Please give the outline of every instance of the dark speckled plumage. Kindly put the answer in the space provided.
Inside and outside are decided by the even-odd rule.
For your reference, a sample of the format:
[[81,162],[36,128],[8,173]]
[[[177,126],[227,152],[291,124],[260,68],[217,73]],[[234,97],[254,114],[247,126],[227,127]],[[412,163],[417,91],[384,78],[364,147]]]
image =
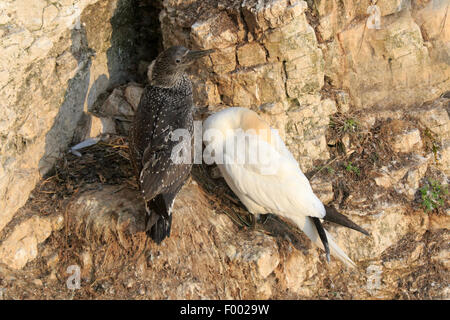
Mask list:
[[190,51],[183,47],[171,47],[159,55],[152,66],[154,72],[149,73],[151,77],[150,82],[145,88],[136,112],[134,121],[130,133],[130,156],[147,209],[147,233],[155,242],[159,243],[166,237],[170,235],[172,216],[171,212],[173,203],[177,194],[189,176],[193,164],[174,164],[171,159],[172,149],[181,141],[172,141],[170,137],[172,132],[177,129],[186,129],[193,137],[193,109],[192,84],[183,70],[196,59],[209,53],[211,51]]

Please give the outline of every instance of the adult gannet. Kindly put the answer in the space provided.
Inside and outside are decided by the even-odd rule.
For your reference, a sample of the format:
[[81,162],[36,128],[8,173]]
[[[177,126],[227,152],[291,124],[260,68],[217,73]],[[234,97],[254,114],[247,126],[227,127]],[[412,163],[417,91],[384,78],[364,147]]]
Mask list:
[[322,226],[320,219],[331,221],[361,232],[368,236],[368,232],[355,224],[332,207],[324,206],[314,193],[308,180],[301,170],[297,162],[285,145],[278,133],[265,122],[254,112],[245,108],[231,107],[207,117],[203,125],[203,136],[206,147],[204,151],[204,160],[215,161],[228,185],[252,214],[256,215],[269,213],[276,214],[289,219],[299,227],[315,245],[325,250],[328,262],[330,253],[350,267],[355,267],[355,264],[333,240],[331,236]]

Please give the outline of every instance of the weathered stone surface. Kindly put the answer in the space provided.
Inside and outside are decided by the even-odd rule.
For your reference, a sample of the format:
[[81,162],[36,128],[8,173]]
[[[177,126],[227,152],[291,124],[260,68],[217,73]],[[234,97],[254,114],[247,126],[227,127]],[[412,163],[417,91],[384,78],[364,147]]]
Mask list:
[[131,1],[110,0],[106,1],[89,0],[85,1],[61,1],[57,2],[17,0],[2,2],[0,9],[0,47],[2,54],[0,65],[0,168],[0,231],[10,221],[17,209],[23,205],[39,177],[49,171],[55,162],[67,149],[72,142],[76,130],[86,111],[91,108],[98,96],[110,86],[118,83],[129,77],[129,67],[135,60],[134,56],[136,48],[133,44],[138,34],[134,30],[134,24],[126,20],[133,18]]
[[419,182],[424,176],[428,168],[432,156],[423,157],[414,153],[409,159],[405,159],[401,168],[395,169],[395,164],[390,164],[392,165],[382,167],[379,172],[379,175],[374,179],[377,185],[381,186],[387,189],[393,188],[396,192],[405,194],[409,199],[413,200],[416,193],[419,187]]
[[268,103],[262,104],[259,108],[262,112],[271,115],[278,115],[282,114],[285,110],[285,106],[280,102],[276,103]]
[[420,151],[422,148],[422,141],[420,136],[420,132],[412,123],[405,121],[399,120],[395,120],[382,127],[381,131],[384,136],[386,136],[392,149],[396,152],[409,153],[407,152]]
[[284,274],[286,286],[288,287],[290,291],[303,295],[308,296],[312,295],[316,282],[314,279],[318,272],[314,257],[310,257],[306,256],[300,252],[294,251],[287,260],[283,267],[282,271]]
[[223,12],[216,15],[214,15],[207,20],[195,22],[191,27],[191,37],[198,46],[205,48],[220,48],[222,49],[228,47],[237,43],[238,39],[237,30],[236,26],[230,18],[230,17]]
[[[350,229],[332,227],[329,229],[338,233],[335,237],[340,247],[347,252],[350,252],[349,256],[356,261],[361,260],[374,259],[378,257],[389,247],[394,245],[404,236],[409,232],[414,232],[421,236],[427,229],[428,219],[427,215],[419,214],[411,216],[407,216],[406,211],[406,207],[394,202],[379,202],[374,209],[366,209],[364,212],[366,218],[357,217],[358,213],[353,210],[349,212],[344,211],[353,221],[361,226],[370,230],[371,234],[370,238]],[[358,243],[358,247],[354,247],[353,243]],[[353,245],[353,249],[349,248]],[[355,213],[355,215],[350,214]]]
[[126,120],[131,120],[134,114],[133,106],[125,100],[124,92],[123,90],[116,88],[108,97],[102,106],[97,110],[95,112],[103,116],[109,117]]
[[[192,38],[196,46],[203,48],[217,47],[218,51],[210,60],[201,61],[204,69],[199,73],[196,84],[207,83],[206,91],[196,96],[199,105],[219,105],[244,106],[252,108],[281,102],[289,110],[302,109],[320,96],[320,91],[324,85],[324,76],[328,77],[333,85],[346,95],[338,94],[336,99],[342,112],[347,112],[351,107],[389,106],[395,104],[404,106],[435,98],[442,93],[448,81],[449,65],[437,68],[437,61],[424,44],[428,42],[419,26],[433,9],[441,15],[445,11],[442,5],[416,8],[405,2],[380,1],[378,5],[381,11],[383,28],[379,30],[366,28],[366,12],[369,2],[361,3],[354,1],[319,1],[311,8],[303,1],[269,1],[247,1],[239,6],[235,1],[226,4],[190,3],[189,7],[173,1],[165,3],[161,16],[163,36],[166,45],[179,43],[190,44]],[[304,156],[298,146],[289,143],[289,148],[306,169],[310,169],[312,160],[327,158],[325,140],[320,135],[321,127],[314,127],[314,119],[304,119],[304,122],[313,124],[305,130],[315,132],[314,142],[308,144],[308,155]],[[289,132],[293,121],[281,113],[264,119],[280,128],[282,136],[288,139],[309,140],[296,132]],[[319,45],[317,34],[305,15],[305,10],[317,10],[319,17],[318,35],[320,40],[330,40]],[[182,12],[181,8],[197,9],[203,13],[194,17]],[[226,36],[229,30],[236,30],[236,37]],[[435,33],[440,42],[447,37],[446,33],[439,35]],[[416,142],[418,131],[413,131],[410,137]],[[240,36],[243,28],[248,30],[247,37]],[[296,123],[297,131],[306,131]],[[435,31],[435,24],[426,27]]]
[[226,248],[226,253],[229,258],[233,261],[244,261],[248,263],[254,263],[256,266],[259,275],[264,279],[268,277],[275,269],[279,263],[279,257],[277,253],[275,248],[276,246],[275,242],[268,241],[263,237],[259,236],[260,239],[256,241],[262,245],[254,246],[253,241],[241,243],[238,247],[231,245]]
[[128,102],[132,107],[135,112],[137,108],[140,101],[141,96],[144,89],[140,86],[136,85],[129,85],[125,88],[124,93],[125,97]]
[[317,178],[314,178],[310,180],[311,186],[314,192],[321,201],[325,204],[327,204],[333,200],[334,195],[332,183],[329,181],[325,181],[321,179]]
[[235,47],[231,46],[232,47],[223,48],[211,54],[210,57],[212,64],[213,71],[217,73],[226,73],[235,70],[236,66],[236,51]]
[[38,250],[37,246],[48,238],[52,231],[62,229],[64,220],[62,216],[58,216],[52,219],[41,218],[36,216],[34,216],[16,226],[11,235],[3,241],[0,247],[0,261],[13,269],[20,269],[24,267],[28,261],[35,259],[38,254]]
[[[325,74],[331,78],[335,86],[348,90],[352,99],[352,104],[359,108],[366,108],[376,104],[387,106],[396,104],[405,106],[437,98],[448,85],[449,66],[442,62],[448,60],[448,32],[443,32],[438,35],[438,25],[445,25],[445,6],[442,1],[429,1],[425,8],[397,5],[400,1],[378,1],[377,5],[381,12],[380,29],[368,28],[366,11],[370,1],[321,1],[317,7],[320,16],[318,30],[322,38],[328,41],[324,46]],[[435,36],[434,40],[428,36],[427,27]]]
[[[427,46],[429,49],[431,59],[435,64],[441,66],[445,71],[448,67],[448,62],[450,58],[450,49],[449,45],[450,37],[450,33],[448,25],[449,24],[447,16],[448,15],[446,1],[438,1],[434,0],[429,2],[417,10],[414,10],[412,14],[416,22],[421,28],[422,33]],[[434,75],[434,77],[440,77],[440,75]]]
[[276,29],[276,28],[288,23],[305,11],[307,7],[306,2],[302,1],[294,1],[290,2],[286,0],[279,1],[268,1],[264,3],[249,1],[245,2],[242,6],[242,10],[246,22],[251,32],[257,35],[258,34],[270,28]]
[[403,167],[397,170],[395,170],[391,167],[385,167],[387,166],[380,168],[379,176],[375,178],[375,180],[376,184],[383,187],[387,189],[398,183],[404,176],[408,170],[407,168],[403,168]]
[[439,139],[446,139],[450,138],[450,120],[447,109],[450,104],[450,100],[445,98],[441,98],[436,100],[431,103],[427,103],[420,107],[412,110],[411,115],[414,118],[426,128],[427,128],[437,135]]
[[329,158],[325,134],[327,130],[329,121],[329,116],[337,111],[336,104],[334,101],[329,99],[321,100],[314,96],[309,96],[307,100],[299,107],[290,109],[287,113],[288,117],[285,121],[285,134],[284,141],[290,149],[293,154],[297,156],[300,166],[305,172],[309,170],[313,167],[313,161],[318,159],[325,160]]
[[[84,138],[91,138],[99,136],[103,134],[113,134],[117,133],[116,126],[114,121],[112,118],[91,116],[91,123],[88,135]],[[80,139],[81,142],[85,139]]]
[[237,52],[238,62],[240,66],[247,67],[265,63],[266,61],[266,54],[264,49],[261,45],[256,42],[252,42],[244,45],[240,47],[238,47]]
[[[286,131],[289,126],[289,118],[284,111],[291,109],[306,108],[313,104],[316,109],[320,103],[320,91],[324,83],[324,59],[313,28],[308,23],[305,13],[307,6],[306,2],[281,0],[260,2],[250,1],[241,4],[237,2],[223,3],[195,2],[188,5],[173,1],[165,2],[161,15],[163,38],[166,46],[180,43],[202,48],[216,48],[210,59],[203,59],[198,65],[204,68],[197,73],[194,83],[200,88],[194,95],[198,105],[210,105],[212,110],[218,110],[217,105],[237,106],[261,109],[264,119],[277,128],[283,137],[302,139],[302,134]],[[303,147],[301,151],[292,146],[291,150],[299,160],[306,152],[310,152],[304,168],[311,168],[312,160],[326,158],[328,154],[322,128],[314,136],[312,143],[305,143],[308,147],[308,151]],[[188,16],[185,11],[195,9],[202,13],[196,16]],[[309,128],[315,130],[315,120],[311,119]],[[277,106],[269,111],[268,106]]]
[[282,99],[285,95],[285,91],[282,80],[282,68],[281,64],[265,64],[249,69],[243,69],[229,75],[220,75],[217,77],[218,85],[218,90],[222,97],[222,101],[228,105],[241,106],[248,106],[248,107],[270,102],[274,102]]
[[[337,287],[334,291],[361,297],[392,297],[391,291],[396,289],[396,282],[389,278],[402,270],[424,265],[427,245],[424,234],[429,224],[427,216],[420,212],[412,214],[405,212],[405,208],[394,203],[382,203],[377,207],[365,212],[366,217],[358,213],[346,212],[355,222],[372,232],[372,237],[368,238],[354,231],[332,225],[326,225],[340,246],[359,264],[364,265],[368,259],[378,265],[380,256],[384,256],[379,275],[384,284],[374,290],[370,290],[371,270],[364,275],[343,268],[341,263],[332,258],[330,268],[325,267],[323,252],[311,246],[308,241],[294,248],[287,238],[274,238],[265,233],[250,229],[239,230],[226,215],[217,214],[208,204],[207,199],[196,183],[190,183],[184,187],[175,204],[171,237],[158,246],[152,242],[147,243],[147,253],[136,263],[136,283],[129,281],[129,277],[116,279],[116,284],[124,280],[127,288],[139,288],[137,282],[153,288],[138,294],[154,299],[171,298],[277,298],[288,297],[295,298],[316,296],[325,279],[331,279]],[[83,281],[92,281],[91,275],[101,272],[113,272],[118,259],[122,260],[127,257],[111,255],[108,259],[107,252],[117,243],[131,254],[142,250],[145,239],[142,235],[144,210],[142,201],[137,196],[138,192],[122,186],[103,186],[102,190],[92,185],[93,190],[82,193],[74,199],[68,209],[72,218],[70,230],[89,244],[90,250],[95,250],[97,259],[105,254],[101,266],[96,266],[92,252],[85,250],[80,253]],[[434,252],[432,260],[434,264],[446,263],[448,259],[445,249]],[[408,252],[401,248],[405,238],[412,234],[416,237],[407,241]],[[183,279],[182,283],[173,278],[174,273]],[[345,283],[346,290],[340,288]],[[168,290],[169,286],[177,289]]]
[[420,156],[416,156],[413,161],[413,163],[409,169],[404,182],[400,187],[400,192],[406,194],[409,199],[413,200],[418,189],[419,189],[419,185],[420,181],[424,176],[428,168],[429,163],[431,158],[431,155],[426,158]]
[[341,113],[345,113],[349,111],[350,109],[350,98],[348,93],[344,91],[338,91],[336,94],[336,101],[338,108],[338,109]]
[[440,263],[444,264],[444,265],[447,269],[450,268],[450,250],[446,249],[441,249],[443,250],[438,251],[436,255],[433,255],[432,259]]
[[[127,232],[133,234],[145,230],[145,217],[141,202],[134,192],[127,190],[117,192],[117,188],[107,188],[103,190],[85,193],[70,205],[69,210],[74,212],[73,222],[75,230],[83,228],[82,232],[87,239],[96,240],[100,237],[106,240],[111,238],[117,236],[122,245],[127,246],[123,233]],[[115,219],[111,219],[112,213]]]
[[450,175],[450,140],[445,140],[443,143],[443,145],[440,151],[441,158],[439,163],[438,164],[439,166],[446,175]]

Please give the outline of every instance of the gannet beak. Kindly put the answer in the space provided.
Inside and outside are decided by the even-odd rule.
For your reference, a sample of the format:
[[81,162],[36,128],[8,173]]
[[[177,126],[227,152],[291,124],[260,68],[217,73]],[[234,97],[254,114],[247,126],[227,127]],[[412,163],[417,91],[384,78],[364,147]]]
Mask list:
[[208,55],[216,51],[214,50],[216,49],[210,49],[208,50],[204,50],[188,51],[188,52],[185,56],[185,62],[188,63],[193,62],[198,59]]

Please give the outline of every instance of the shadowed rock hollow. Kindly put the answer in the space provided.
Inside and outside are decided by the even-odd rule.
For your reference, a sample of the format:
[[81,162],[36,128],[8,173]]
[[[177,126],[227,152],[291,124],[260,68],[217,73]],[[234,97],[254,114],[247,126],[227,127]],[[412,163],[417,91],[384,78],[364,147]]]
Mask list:
[[[448,179],[450,164],[449,78],[450,66],[450,37],[446,1],[377,1],[381,14],[380,30],[368,27],[367,1],[298,1],[294,0],[236,1],[155,1],[133,0],[35,2],[30,6],[19,0],[7,2],[1,9],[0,44],[4,57],[0,66],[0,143],[0,298],[120,298],[155,299],[176,298],[243,299],[364,298],[449,299],[449,214]],[[324,203],[331,203],[372,234],[372,239],[328,223],[326,227],[359,267],[350,271],[335,259],[326,265],[323,254],[290,224],[270,216],[265,223],[249,229],[249,215],[212,167],[195,165],[192,178],[175,202],[172,234],[160,247],[145,239],[143,231],[143,210],[127,157],[127,132],[145,82],[146,67],[160,50],[175,43],[198,49],[216,48],[210,58],[204,58],[192,69],[198,120],[229,106],[244,106],[256,111],[270,124],[277,128]],[[67,289],[68,266],[79,266],[81,274],[80,290]],[[66,152],[72,145],[91,137],[101,138],[96,145],[80,150],[82,158]]]

